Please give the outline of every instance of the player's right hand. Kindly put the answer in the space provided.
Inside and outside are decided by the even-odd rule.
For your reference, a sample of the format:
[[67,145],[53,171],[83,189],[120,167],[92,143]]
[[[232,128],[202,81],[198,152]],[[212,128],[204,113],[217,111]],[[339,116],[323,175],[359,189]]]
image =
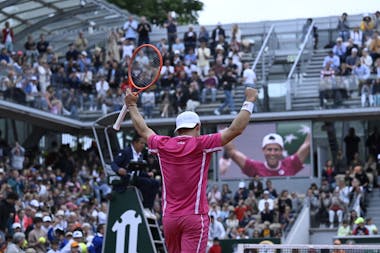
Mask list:
[[246,101],[253,102],[255,102],[257,100],[258,96],[258,90],[254,88],[248,87],[247,87],[245,91]]
[[138,99],[138,95],[133,93],[130,88],[128,88],[126,89],[125,104],[128,106],[133,106],[137,104]]
[[127,170],[123,168],[119,168],[118,170],[118,174],[121,176],[126,176],[127,174]]

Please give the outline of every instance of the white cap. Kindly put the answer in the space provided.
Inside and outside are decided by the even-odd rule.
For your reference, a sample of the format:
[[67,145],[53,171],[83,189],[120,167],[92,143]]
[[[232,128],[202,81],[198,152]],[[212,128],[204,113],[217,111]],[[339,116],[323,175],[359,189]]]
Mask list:
[[38,201],[39,200],[34,199],[30,201],[30,205],[33,207],[38,208],[40,205]]
[[266,190],[262,193],[265,194],[270,194],[268,190]]
[[176,121],[176,127],[175,132],[182,128],[193,128],[198,124],[200,124],[200,119],[198,115],[194,112],[190,111],[185,111],[177,116]]
[[245,188],[245,182],[240,182],[238,187],[241,188]]
[[62,210],[58,210],[56,214],[56,216],[64,216],[64,211]]
[[284,145],[283,143],[283,139],[280,135],[273,133],[271,133],[267,135],[263,138],[262,144],[262,148],[269,144],[277,144],[281,146],[282,149]]
[[44,216],[43,218],[43,222],[51,222],[52,220],[50,216]]
[[83,237],[83,233],[80,231],[77,230],[73,232],[73,238],[78,238]]
[[12,229],[21,228],[21,224],[19,223],[13,223],[12,225]]

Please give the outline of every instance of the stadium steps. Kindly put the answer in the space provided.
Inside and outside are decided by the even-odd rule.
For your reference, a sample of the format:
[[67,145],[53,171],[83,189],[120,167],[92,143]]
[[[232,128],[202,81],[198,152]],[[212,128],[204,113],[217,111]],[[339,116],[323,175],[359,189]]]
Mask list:
[[368,195],[368,200],[367,202],[368,204],[366,217],[370,217],[373,219],[373,223],[377,225],[378,228],[380,228],[380,215],[379,217],[380,209],[380,188],[374,188],[372,192]]
[[[320,50],[315,50],[311,59],[306,69],[305,73],[301,73],[298,78],[300,78],[300,81],[294,89],[294,93],[292,97],[292,110],[298,111],[301,110],[311,110],[320,109],[319,102],[319,88],[320,72],[322,68],[324,58],[327,54],[328,50],[324,49]],[[348,99],[344,99],[339,107],[346,108],[359,108],[361,105],[360,96],[354,95]],[[328,101],[325,108],[334,108],[332,101]]]

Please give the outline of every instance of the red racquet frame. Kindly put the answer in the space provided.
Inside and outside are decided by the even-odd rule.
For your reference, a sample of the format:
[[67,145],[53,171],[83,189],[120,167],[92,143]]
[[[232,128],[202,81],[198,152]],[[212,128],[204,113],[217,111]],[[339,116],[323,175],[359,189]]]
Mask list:
[[[157,81],[160,76],[161,69],[163,65],[163,61],[162,56],[158,48],[153,45],[149,44],[143,44],[135,49],[133,54],[130,60],[130,63],[128,69],[128,84],[131,90],[135,90],[135,96],[152,86]],[[157,54],[159,58],[159,68],[155,77],[149,84],[143,87],[140,87],[136,85],[133,81],[131,72],[132,68],[131,69],[132,64],[140,50],[141,50],[146,47],[149,47],[153,49]],[[122,122],[123,122],[126,115],[128,111],[128,107],[124,104],[113,126],[114,129],[118,131],[120,128]]]

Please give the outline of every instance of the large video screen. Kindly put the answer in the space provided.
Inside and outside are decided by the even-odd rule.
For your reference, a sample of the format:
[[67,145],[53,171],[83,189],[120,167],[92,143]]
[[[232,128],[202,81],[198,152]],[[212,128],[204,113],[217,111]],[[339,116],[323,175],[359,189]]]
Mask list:
[[[312,147],[311,142],[312,138],[311,133],[311,121],[293,121],[291,122],[259,123],[250,124],[245,130],[242,135],[238,136],[233,142],[225,146],[224,152],[218,154],[219,164],[219,174],[221,179],[239,179],[251,177],[257,175],[261,177],[281,177],[286,176],[307,177],[312,176],[311,156],[312,152]],[[222,129],[227,126],[219,124],[218,128]]]

